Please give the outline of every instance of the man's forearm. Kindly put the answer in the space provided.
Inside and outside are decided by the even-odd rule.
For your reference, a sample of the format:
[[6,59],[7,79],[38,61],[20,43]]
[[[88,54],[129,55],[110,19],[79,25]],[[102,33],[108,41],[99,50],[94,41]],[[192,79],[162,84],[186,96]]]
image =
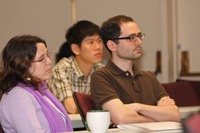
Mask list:
[[173,121],[180,122],[180,115],[178,107],[176,105],[160,106],[155,106],[140,104],[139,109],[138,107],[138,112],[156,121]]
[[64,100],[63,103],[66,110],[69,114],[77,114],[78,112],[76,105],[73,99],[74,98],[68,98]]
[[115,115],[111,115],[112,122],[116,125],[120,124],[135,123],[151,122],[155,122],[156,121],[148,117],[138,113],[134,111],[128,110],[124,111],[126,110],[123,111],[121,113],[121,111]]

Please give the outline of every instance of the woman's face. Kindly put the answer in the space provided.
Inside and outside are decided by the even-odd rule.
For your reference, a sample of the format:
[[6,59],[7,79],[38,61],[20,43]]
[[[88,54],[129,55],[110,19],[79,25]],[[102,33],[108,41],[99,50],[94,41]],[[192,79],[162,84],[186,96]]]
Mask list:
[[51,76],[51,60],[50,60],[48,51],[44,43],[38,43],[36,44],[37,50],[36,55],[32,63],[31,64],[31,68],[30,66],[29,71],[32,75],[33,76],[40,79],[44,81],[49,79]]

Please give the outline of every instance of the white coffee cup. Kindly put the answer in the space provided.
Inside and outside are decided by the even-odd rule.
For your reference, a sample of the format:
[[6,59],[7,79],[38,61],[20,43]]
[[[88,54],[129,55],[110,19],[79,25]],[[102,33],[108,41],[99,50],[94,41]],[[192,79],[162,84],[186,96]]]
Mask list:
[[107,129],[109,128],[110,122],[110,112],[107,110],[91,110],[87,111],[86,119],[87,123],[87,124],[89,128],[92,133],[106,133]]

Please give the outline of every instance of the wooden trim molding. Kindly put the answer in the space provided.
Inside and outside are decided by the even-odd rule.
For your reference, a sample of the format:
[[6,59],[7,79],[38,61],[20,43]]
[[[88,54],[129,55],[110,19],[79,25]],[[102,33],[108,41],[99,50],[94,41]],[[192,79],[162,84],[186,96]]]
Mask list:
[[156,67],[155,74],[156,76],[159,72],[160,74],[162,69],[161,64],[161,51],[157,51],[156,54]]
[[191,72],[189,71],[190,67],[189,68],[190,64],[189,57],[189,52],[187,51],[182,51],[181,54],[181,69],[180,76],[200,76],[200,72]]

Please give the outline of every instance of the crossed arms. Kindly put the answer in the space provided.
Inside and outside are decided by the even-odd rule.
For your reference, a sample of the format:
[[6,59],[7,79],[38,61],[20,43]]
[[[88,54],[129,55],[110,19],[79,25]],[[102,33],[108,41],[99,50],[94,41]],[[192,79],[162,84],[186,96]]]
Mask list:
[[180,115],[178,107],[175,104],[174,100],[166,96],[165,96],[158,101],[157,106],[147,105],[139,103],[124,104],[118,99],[113,99],[103,104],[102,108],[105,110],[109,110],[111,115],[111,120],[115,125],[122,124],[144,122],[166,121],[174,121],[179,122],[180,120]]

